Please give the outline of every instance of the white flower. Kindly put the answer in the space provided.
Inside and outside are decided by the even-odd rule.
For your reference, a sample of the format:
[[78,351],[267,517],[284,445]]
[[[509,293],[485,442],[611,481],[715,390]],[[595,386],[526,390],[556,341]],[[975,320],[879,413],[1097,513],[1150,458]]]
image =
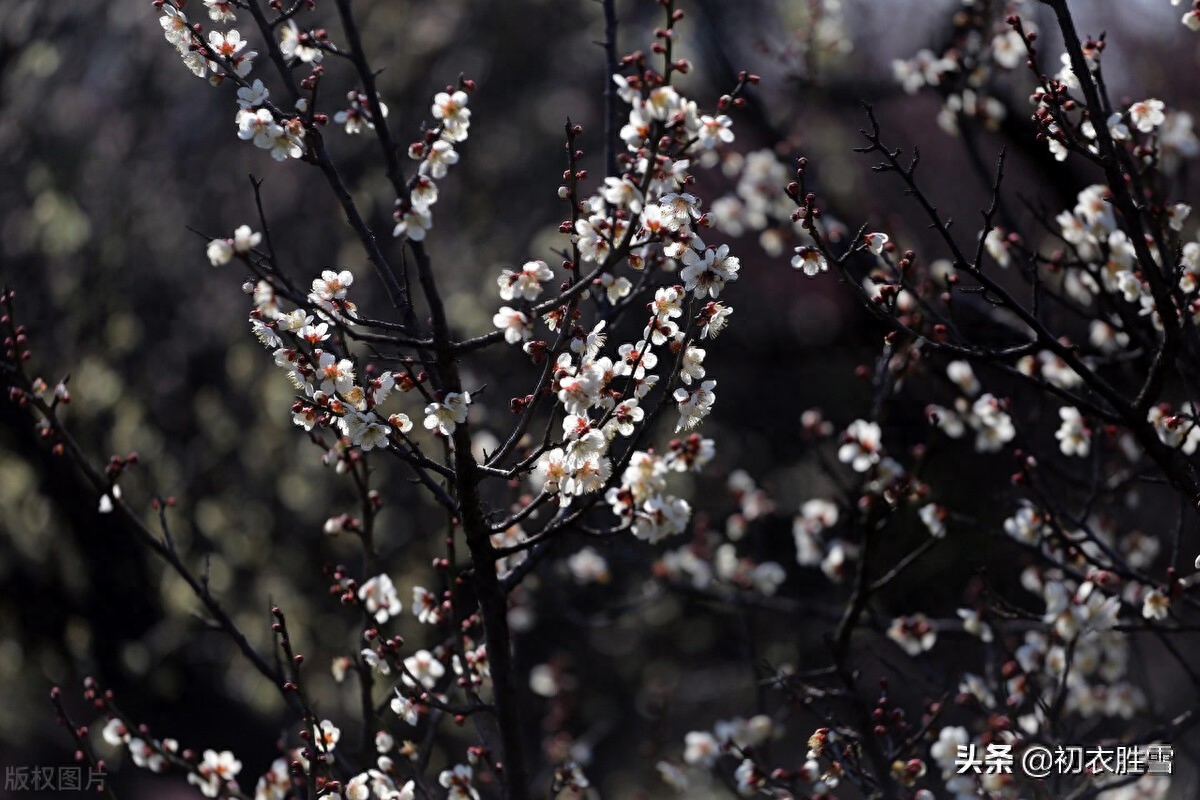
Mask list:
[[1159,621],[1167,619],[1170,608],[1170,598],[1158,589],[1153,589],[1147,592],[1143,600],[1143,604],[1142,613],[1144,618]]
[[1185,203],[1174,203],[1167,207],[1169,227],[1176,231],[1182,231],[1183,226],[1186,219],[1190,214],[1192,207]]
[[225,239],[215,239],[209,242],[206,250],[206,254],[213,267],[221,266],[228,263],[232,260],[234,253],[233,243],[229,240]]
[[324,270],[319,279],[314,279],[312,283],[312,292],[323,301],[341,300],[345,299],[349,287],[353,284],[354,278],[353,274],[347,270],[336,272],[329,270]]
[[508,306],[502,306],[493,318],[493,323],[496,327],[504,332],[505,341],[510,344],[518,344],[531,338],[533,325],[529,317],[523,312],[514,309]]
[[1060,408],[1059,412],[1062,422],[1056,434],[1062,453],[1067,456],[1087,456],[1090,450],[1091,431],[1086,425],[1080,412],[1076,408],[1068,406]]
[[1007,519],[1004,524],[1004,530],[1011,537],[1026,544],[1035,545],[1039,543],[1044,535],[1048,534],[1051,530],[1044,517],[1034,506],[1026,504],[1021,507],[1014,516]]
[[381,574],[370,579],[360,586],[358,596],[366,611],[373,616],[377,623],[382,624],[392,617],[399,615],[402,610],[402,605],[393,582],[387,574]]
[[633,287],[632,281],[624,277],[616,277],[609,273],[605,273],[598,280],[599,285],[604,289],[609,303],[614,305],[619,300],[629,294]]
[[255,792],[255,800],[284,800],[292,790],[292,781],[287,760],[283,758],[277,758],[267,772],[258,779]]
[[366,648],[361,651],[360,656],[363,662],[373,671],[385,676],[390,675],[391,671],[391,665],[375,650],[370,648]]
[[269,149],[272,158],[278,161],[283,161],[289,158],[301,158],[304,154],[303,140],[305,136],[305,132],[302,121],[292,118],[281,125],[272,123],[265,132],[255,136],[254,141],[256,145],[264,149]]
[[732,309],[724,306],[720,303],[710,303],[701,311],[701,317],[704,321],[701,328],[701,338],[708,338],[715,339],[725,328],[728,324],[728,318],[732,313]]
[[536,463],[530,480],[536,488],[547,493],[554,494],[559,492],[569,473],[566,463],[566,454],[562,448],[555,448],[541,454]]
[[241,140],[253,140],[254,144],[261,148],[269,148],[276,131],[281,130],[275,122],[271,111],[265,108],[259,108],[255,110],[242,108],[236,115],[235,121],[239,128],[238,135]]
[[1026,57],[1025,43],[1020,33],[1014,30],[1009,30],[994,37],[992,41],[992,54],[995,61],[998,65],[1006,69],[1013,69],[1019,66]]
[[984,239],[984,245],[986,250],[1001,267],[1008,267],[1011,260],[1007,235],[1002,228],[994,227],[988,231]]
[[673,396],[677,403],[680,418],[676,428],[676,432],[695,427],[702,419],[708,415],[715,401],[714,389],[716,384],[716,380],[706,380],[698,387],[690,389],[682,387],[677,388]]
[[264,105],[269,97],[269,90],[266,88],[261,80],[256,78],[251,86],[239,88],[237,92],[237,102],[242,109],[254,109]]
[[700,200],[691,194],[674,192],[662,195],[659,203],[661,218],[668,229],[677,231],[686,230],[692,222],[700,217]]
[[102,736],[106,743],[115,747],[125,743],[129,741],[130,735],[129,731],[123,722],[117,718],[113,718],[107,722],[102,732]]
[[439,784],[448,789],[447,800],[479,800],[479,795],[472,785],[473,771],[469,765],[458,764],[451,770],[445,770],[439,774]]
[[431,690],[435,687],[437,682],[445,673],[445,666],[427,650],[421,650],[404,660],[406,672],[404,679],[406,684],[411,685],[414,679],[427,690]]
[[436,119],[441,120],[442,136],[450,141],[464,141],[467,137],[467,130],[469,126],[470,110],[466,107],[468,102],[468,95],[463,91],[459,90],[452,93],[442,92],[435,95],[432,108],[432,114]]
[[636,344],[630,343],[623,344],[617,349],[621,359],[614,362],[614,375],[620,376],[627,375],[633,375],[636,380],[644,377],[647,370],[653,370],[658,362],[658,356],[651,351],[648,343],[644,340],[640,340]]
[[607,336],[604,331],[607,324],[605,320],[599,320],[591,331],[584,333],[581,329],[573,333],[569,345],[571,350],[582,357],[585,362],[594,360],[606,343]]
[[580,584],[607,584],[611,579],[611,574],[606,560],[593,547],[585,547],[568,558],[567,565],[573,579]]
[[868,249],[875,255],[881,255],[889,239],[888,235],[880,232],[869,233],[864,235],[864,241]]
[[415,209],[423,209],[428,211],[431,206],[435,204],[438,198],[438,192],[437,185],[428,176],[418,175],[410,193],[410,202]]
[[684,499],[663,495],[655,495],[647,500],[636,514],[633,526],[634,535],[653,544],[666,537],[680,533],[685,530],[691,515],[690,505]]
[[420,174],[429,176],[438,180],[444,178],[448,171],[448,167],[457,163],[460,155],[455,151],[451,142],[442,139],[433,143],[418,168]]
[[327,395],[349,394],[354,386],[354,363],[347,359],[339,359],[331,352],[321,352],[318,364],[318,373],[323,379],[319,389]]
[[465,392],[460,393],[449,392],[441,403],[432,403],[426,406],[424,425],[427,430],[436,430],[444,436],[452,435],[457,425],[465,423],[468,415],[468,406],[471,401],[469,393]]
[[933,647],[937,638],[937,633],[931,622],[922,614],[916,614],[909,617],[900,617],[895,619],[887,631],[888,637],[901,646],[909,656],[917,656]]
[[844,435],[844,442],[838,450],[838,456],[840,461],[851,465],[856,472],[865,472],[880,461],[881,453],[881,430],[879,424],[859,419],[850,424]]
[[432,228],[432,215],[427,207],[414,207],[401,212],[393,232],[393,236],[398,238],[404,236],[413,241],[420,241],[424,239],[428,230]]
[[946,534],[945,517],[946,513],[944,508],[936,504],[931,503],[921,507],[918,512],[920,518],[934,538],[944,538]]
[[979,393],[981,386],[968,362],[959,360],[950,362],[947,366],[947,375],[967,397],[974,397]]
[[232,245],[234,251],[240,254],[247,254],[262,241],[262,234],[257,232],[252,232],[251,228],[245,224],[235,229]]
[[373,412],[362,412],[350,410],[338,419],[339,426],[352,445],[358,447],[365,452],[376,448],[385,449],[390,445],[388,438],[390,431],[388,427],[379,421],[379,417]]
[[164,5],[162,9],[164,16],[160,18],[159,22],[164,31],[164,35],[168,42],[174,45],[182,51],[187,48],[191,40],[191,31],[184,13],[169,5]]
[[319,727],[314,730],[315,735],[314,740],[317,746],[318,750],[322,750],[327,754],[332,753],[336,746],[340,738],[340,730],[330,720],[326,719],[321,721]]
[[725,115],[712,116],[702,115],[700,119],[700,126],[698,134],[697,143],[701,149],[711,149],[719,143],[731,143],[734,139],[734,135],[731,129],[732,123],[731,119]]
[[218,753],[212,750],[206,750],[203,755],[203,760],[197,767],[197,773],[188,773],[188,782],[197,786],[206,797],[217,797],[228,782],[233,781],[241,769],[241,762],[237,760],[231,752],[225,751]]
[[744,797],[754,797],[766,783],[766,777],[760,771],[754,761],[747,758],[742,761],[735,771],[734,776],[738,793]]
[[1132,104],[1129,109],[1130,119],[1141,133],[1150,133],[1165,122],[1165,105],[1162,100],[1148,99]]
[[413,600],[412,611],[421,624],[438,624],[441,619],[441,602],[436,594],[421,586],[415,586],[413,592]]
[[703,298],[706,294],[716,299],[727,283],[737,280],[741,261],[735,256],[730,256],[728,245],[722,245],[716,249],[706,249],[701,253],[689,248],[684,254],[682,260],[685,266],[679,277],[685,281],[685,291],[694,291],[695,296]]
[[791,261],[791,266],[796,269],[801,269],[807,276],[814,276],[828,269],[828,265],[826,259],[818,249],[808,246],[801,246],[794,249],[796,254]]
[[122,492],[119,485],[114,484],[111,489],[100,497],[98,508],[98,512],[102,514],[112,513],[115,507],[115,503],[120,500],[122,496]]
[[984,642],[991,642],[994,637],[993,631],[987,623],[983,621],[978,612],[972,609],[961,608],[956,611],[958,615],[963,621],[964,631],[970,634],[978,637]]
[[320,49],[312,45],[312,38],[308,33],[301,34],[294,20],[288,20],[287,24],[281,30],[280,52],[286,58],[294,57],[305,63],[319,63],[324,55]]
[[240,31],[231,30],[224,34],[217,31],[210,31],[208,35],[208,43],[211,49],[220,55],[228,59],[232,59],[248,44],[241,39]]
[[605,425],[604,430],[606,438],[610,439],[617,434],[624,436],[630,436],[634,433],[637,423],[642,421],[645,415],[644,411],[640,406],[640,401],[635,398],[630,398],[615,406],[610,419]]
[[416,726],[419,721],[419,713],[416,706],[411,700],[400,693],[399,689],[396,689],[396,696],[391,700],[390,707],[397,716],[411,726]]
[[971,408],[971,413],[968,419],[976,433],[975,447],[980,452],[996,452],[1015,437],[1016,433],[1011,418],[1003,409],[999,400],[990,394],[985,394],[975,401]]
[[204,5],[209,9],[209,16],[212,21],[218,23],[227,23],[235,21],[235,15],[232,9],[234,4],[232,0],[204,0]]
[[630,178],[607,177],[601,193],[605,201],[613,206],[627,208],[634,214],[640,213],[643,206],[643,196],[639,187]]
[[670,86],[661,86],[651,90],[643,107],[652,119],[663,121],[669,121],[680,108],[681,98],[675,89]]
[[497,278],[501,299],[510,302],[518,298],[533,302],[542,292],[542,282],[553,279],[554,273],[543,260],[525,262],[519,273],[509,269],[504,269],[501,275]]
[[712,734],[706,731],[692,731],[685,735],[685,751],[683,757],[686,763],[693,766],[698,766],[708,769],[712,767],[721,754],[721,745]]
[[665,322],[673,318],[681,316],[682,310],[683,295],[680,287],[663,287],[656,290],[654,299],[649,305],[651,311],[659,321]]

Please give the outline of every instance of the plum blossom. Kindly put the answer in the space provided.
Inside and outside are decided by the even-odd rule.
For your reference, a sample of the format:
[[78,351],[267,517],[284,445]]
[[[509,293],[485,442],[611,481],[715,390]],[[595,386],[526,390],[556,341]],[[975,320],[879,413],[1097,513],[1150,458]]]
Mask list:
[[791,261],[791,267],[801,270],[809,277],[828,270],[828,264],[823,254],[817,248],[809,246],[800,246],[795,249],[795,254]]
[[414,680],[426,689],[431,691],[436,685],[438,680],[445,675],[445,666],[429,651],[423,649],[404,659],[405,674],[404,679],[406,685],[412,686]]
[[230,23],[236,20],[236,16],[232,9],[234,5],[233,0],[204,0],[204,4],[208,9],[209,16],[212,21],[218,23]]
[[269,90],[265,86],[261,80],[256,78],[253,83],[249,86],[240,87],[237,91],[237,101],[240,108],[249,110],[258,108],[264,105],[270,96]]
[[294,20],[288,20],[287,24],[281,28],[280,52],[286,58],[296,58],[305,63],[319,63],[323,57],[323,52],[312,44],[313,39],[310,33],[300,31]]
[[676,389],[673,396],[677,403],[680,418],[676,428],[676,432],[694,427],[709,414],[715,401],[715,395],[713,391],[716,385],[716,380],[706,380],[700,386],[689,389],[682,387]]
[[398,213],[396,226],[393,231],[393,236],[397,238],[404,236],[413,241],[423,241],[428,230],[432,228],[432,215],[427,207],[414,206]]
[[520,311],[504,305],[493,317],[493,324],[500,330],[504,332],[505,341],[509,344],[518,344],[531,338],[533,325],[528,315]]
[[215,239],[210,241],[206,249],[206,254],[211,264],[215,267],[224,265],[228,263],[232,260],[234,253],[233,244],[230,240],[224,239]]
[[235,230],[232,245],[235,252],[241,254],[247,254],[254,248],[258,246],[262,239],[262,234],[257,232],[253,232],[248,225],[242,225]]
[[1058,409],[1062,422],[1056,434],[1062,453],[1067,456],[1078,456],[1083,457],[1088,455],[1090,448],[1091,432],[1081,414],[1076,408],[1068,406]]
[[679,273],[685,284],[685,291],[693,291],[696,297],[702,298],[707,295],[715,300],[728,282],[737,281],[740,262],[736,256],[730,256],[728,245],[722,245],[716,249],[708,248],[701,253],[689,248],[683,255],[684,269]]
[[975,397],[980,391],[981,387],[969,363],[965,361],[960,360],[950,362],[947,366],[947,375],[964,394],[969,397]]
[[1142,613],[1144,618],[1157,621],[1161,621],[1168,618],[1170,607],[1170,598],[1159,589],[1152,589],[1144,595]]
[[210,798],[219,796],[227,784],[233,781],[241,769],[242,765],[229,750],[218,753],[213,750],[205,750],[202,761],[197,767],[197,771],[188,774],[188,782],[198,787],[203,795]]
[[[388,426],[382,423],[374,412],[349,411],[338,419],[339,426],[352,445],[358,447],[365,452],[377,448],[384,449],[388,448],[390,430]],[[407,425],[411,428],[411,420]]]
[[448,790],[447,800],[480,800],[480,796],[472,784],[473,776],[473,770],[469,765],[459,764],[448,770],[441,772],[439,776],[439,784]]
[[685,763],[707,769],[713,766],[722,753],[720,743],[712,733],[705,731],[692,731],[685,735],[685,749],[683,757]]
[[840,462],[850,464],[856,472],[865,472],[879,462],[882,450],[880,426],[876,423],[859,419],[852,422],[844,434],[844,442],[837,451]]
[[505,268],[497,279],[501,299],[510,302],[519,298],[529,301],[535,301],[542,292],[542,283],[553,279],[554,273],[544,261],[537,260],[527,262],[521,267],[520,272]]
[[420,716],[416,704],[402,694],[397,687],[395,697],[391,700],[390,705],[391,709],[397,716],[408,724],[414,726],[418,724]]
[[916,657],[932,648],[936,642],[937,632],[931,622],[922,614],[918,613],[908,617],[899,617],[894,619],[887,632],[888,637],[898,644],[910,656]]
[[721,143],[730,144],[734,139],[731,119],[726,115],[713,116],[703,115],[700,118],[700,126],[697,141],[698,146],[702,149],[711,149]]
[[358,596],[366,611],[373,616],[377,623],[382,624],[392,617],[399,615],[403,609],[395,585],[387,574],[380,574],[368,580],[360,586]]
[[889,240],[888,235],[880,232],[872,232],[864,235],[864,241],[868,250],[875,255],[881,255]]
[[1143,133],[1150,133],[1165,122],[1165,104],[1159,99],[1148,99],[1137,102],[1130,106],[1129,113],[1131,120],[1136,128]]
[[471,401],[469,392],[449,392],[441,403],[432,403],[426,406],[424,425],[427,430],[436,430],[444,436],[452,435],[458,424],[466,423],[468,407]]
[[442,129],[442,136],[446,139],[453,142],[464,141],[467,137],[471,111],[467,108],[468,96],[465,91],[460,90],[452,92],[441,92],[435,95],[431,111],[433,116],[440,121]]
[[451,142],[442,139],[433,143],[425,154],[418,169],[421,175],[426,175],[434,179],[439,180],[445,177],[449,167],[459,162],[459,154],[455,151]]

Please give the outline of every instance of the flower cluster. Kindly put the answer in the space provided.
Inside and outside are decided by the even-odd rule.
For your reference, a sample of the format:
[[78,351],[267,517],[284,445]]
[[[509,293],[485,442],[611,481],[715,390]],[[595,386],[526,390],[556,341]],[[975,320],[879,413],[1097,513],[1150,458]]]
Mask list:
[[[226,71],[243,79],[250,73],[257,51],[246,51],[247,43],[236,28],[226,32],[210,31],[206,38],[202,37],[202,26],[198,23],[190,23],[182,10],[173,3],[162,3],[161,10],[163,15],[159,21],[168,42],[175,46],[187,68],[199,77],[207,77],[215,85],[222,82]],[[206,0],[210,18],[215,23],[232,23],[236,18],[230,2],[210,2]]]
[[[403,237],[415,241],[421,241],[432,226],[432,207],[439,197],[436,181],[445,177],[449,167],[457,163],[460,157],[454,146],[467,140],[470,122],[469,97],[466,90],[448,87],[435,95],[431,111],[438,125],[428,132],[424,140],[412,143],[408,150],[409,157],[419,162],[418,173],[409,183],[409,195],[405,198],[398,198],[394,215],[397,221],[393,231],[395,238]],[[349,132],[352,117],[347,116],[344,120]],[[474,86],[469,80],[462,83],[468,89]]]
[[943,105],[937,119],[939,126],[949,134],[957,134],[961,122],[967,119],[994,129],[1005,116],[1005,105],[991,94],[995,73],[1013,70],[1024,65],[1028,57],[1026,36],[1036,35],[1036,28],[1027,22],[1018,30],[1005,21],[1027,16],[1030,0],[1009,0],[994,11],[970,0],[964,0],[955,17],[953,42],[939,53],[924,48],[909,59],[897,59],[892,62],[893,77],[906,93],[915,94],[928,86],[942,96]]
[[[327,348],[334,328],[350,325],[357,308],[346,296],[355,279],[349,270],[324,270],[319,278],[313,280],[306,307],[284,313],[272,284],[265,280],[247,284],[245,288],[254,298],[255,307],[250,319],[252,330],[262,345],[273,351],[276,365],[284,370],[290,382],[301,394],[292,407],[293,422],[309,432],[318,427],[337,427],[350,445],[365,450],[388,447],[392,437],[408,433],[414,427],[411,419],[404,413],[383,414],[379,408],[398,386],[405,392],[415,385],[407,375],[398,377],[390,372],[360,375],[353,359]],[[224,254],[224,240],[216,240],[209,245],[210,256]]]
[[268,150],[274,160],[283,161],[289,158],[302,158],[305,153],[304,141],[306,133],[303,121],[298,117],[284,118],[279,116],[276,111],[268,107],[269,91],[258,78],[252,84],[239,88],[237,95],[239,109],[235,118],[240,139],[251,142],[258,148]]

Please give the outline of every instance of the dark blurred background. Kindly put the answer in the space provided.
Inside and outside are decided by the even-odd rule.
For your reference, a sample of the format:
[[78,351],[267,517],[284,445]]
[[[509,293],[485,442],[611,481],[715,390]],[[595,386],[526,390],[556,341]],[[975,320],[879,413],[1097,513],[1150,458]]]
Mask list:
[[[372,317],[387,314],[387,302],[318,173],[297,161],[281,165],[235,136],[233,86],[210,87],[182,67],[149,2],[81,3],[3,0],[0,14],[0,276],[17,291],[18,320],[30,327],[34,370],[52,384],[69,373],[72,401],[64,417],[95,462],[137,450],[143,464],[122,481],[126,498],[152,521],[151,497],[175,495],[174,538],[260,651],[270,651],[268,606],[279,603],[300,626],[299,646],[318,665],[358,647],[340,608],[326,599],[323,563],[357,564],[354,543],[322,536],[325,517],[353,509],[353,495],[320,464],[320,453],[290,422],[291,388],[249,334],[240,272],[209,267],[203,244],[243,223],[259,229],[248,175],[258,176],[281,264],[302,284],[330,265],[355,271],[354,297]],[[244,761],[241,785],[248,790],[274,756],[273,744],[288,723],[277,693],[197,620],[197,603],[181,580],[144,554],[112,518],[97,513],[98,498],[71,467],[47,456],[23,412],[4,402],[0,412],[0,765],[66,765],[73,750],[46,697],[51,684],[62,683],[80,720],[91,721],[73,690],[85,674],[99,677],[131,716],[193,748],[233,748]],[[356,4],[394,133],[403,141],[417,138],[433,94],[463,75],[476,80],[470,138],[442,190],[428,244],[458,333],[490,330],[498,270],[537,257],[555,264],[564,121],[580,122],[591,173],[602,173],[603,27],[599,4],[588,0],[443,1],[381,0]],[[868,220],[902,243],[941,256],[897,186],[872,175],[856,147],[864,100],[875,106],[893,145],[923,144],[928,193],[959,222],[961,242],[970,242],[987,193],[958,140],[939,130],[937,93],[905,96],[891,78],[891,60],[947,45],[954,2],[842,0],[814,29],[811,2],[702,0],[686,4],[679,53],[695,63],[682,89],[708,109],[745,68],[764,76],[747,109],[734,113],[737,152],[771,148],[782,160],[809,155],[824,202],[853,229]],[[755,641],[769,660],[794,659],[808,632],[777,629],[770,617],[742,619],[672,596],[598,623],[605,590],[566,601],[550,581],[544,598],[555,598],[525,645],[526,664],[554,661],[628,704],[615,710],[580,692],[577,736],[594,747],[603,796],[632,797],[632,785],[655,786],[653,762],[676,752],[683,733],[754,706],[753,673],[741,657]],[[815,461],[801,457],[800,412],[820,404],[840,426],[866,411],[868,399],[852,368],[873,355],[881,332],[830,276],[808,280],[751,233],[730,240],[743,269],[726,294],[735,309],[730,330],[708,349],[720,401],[704,432],[718,441],[721,466],[695,490],[720,486],[721,471],[743,468],[767,485],[786,514],[824,488]],[[1154,94],[1173,106],[1197,108],[1197,82],[1171,78],[1197,69],[1197,45],[1167,2],[1081,2],[1080,29],[1110,31],[1109,86],[1116,98]],[[1053,162],[1028,139],[1029,77],[1017,75],[994,86],[1010,113],[1000,128],[977,139],[990,164],[1002,145],[1010,147],[1010,187],[1056,212],[1099,175]],[[425,582],[443,522],[398,470],[379,464],[387,501],[380,545],[407,608],[413,584]],[[370,136],[347,137],[331,128],[326,137],[360,204],[391,254],[390,198]],[[519,358],[467,365],[489,390],[472,417],[497,436],[505,434],[506,402],[532,374]],[[945,487],[939,502],[969,506],[1009,469],[998,456],[923,476]],[[647,48],[659,9],[651,2],[618,2],[620,51]],[[971,578],[940,575],[968,546],[935,559],[916,580],[940,582],[923,601],[952,610]],[[113,761],[123,797],[192,796],[195,791]],[[327,716],[356,703],[352,683],[338,686],[320,665],[309,674]],[[921,399],[891,415],[895,440],[914,445],[925,437]],[[354,84],[331,58],[323,96],[338,99]],[[302,22],[342,35],[327,1]],[[734,190],[716,168],[701,180],[706,199]],[[719,500],[704,516],[719,525],[731,504]],[[581,664],[576,639],[605,656]],[[264,56],[254,72],[274,87]],[[787,543],[774,556],[789,565]]]

